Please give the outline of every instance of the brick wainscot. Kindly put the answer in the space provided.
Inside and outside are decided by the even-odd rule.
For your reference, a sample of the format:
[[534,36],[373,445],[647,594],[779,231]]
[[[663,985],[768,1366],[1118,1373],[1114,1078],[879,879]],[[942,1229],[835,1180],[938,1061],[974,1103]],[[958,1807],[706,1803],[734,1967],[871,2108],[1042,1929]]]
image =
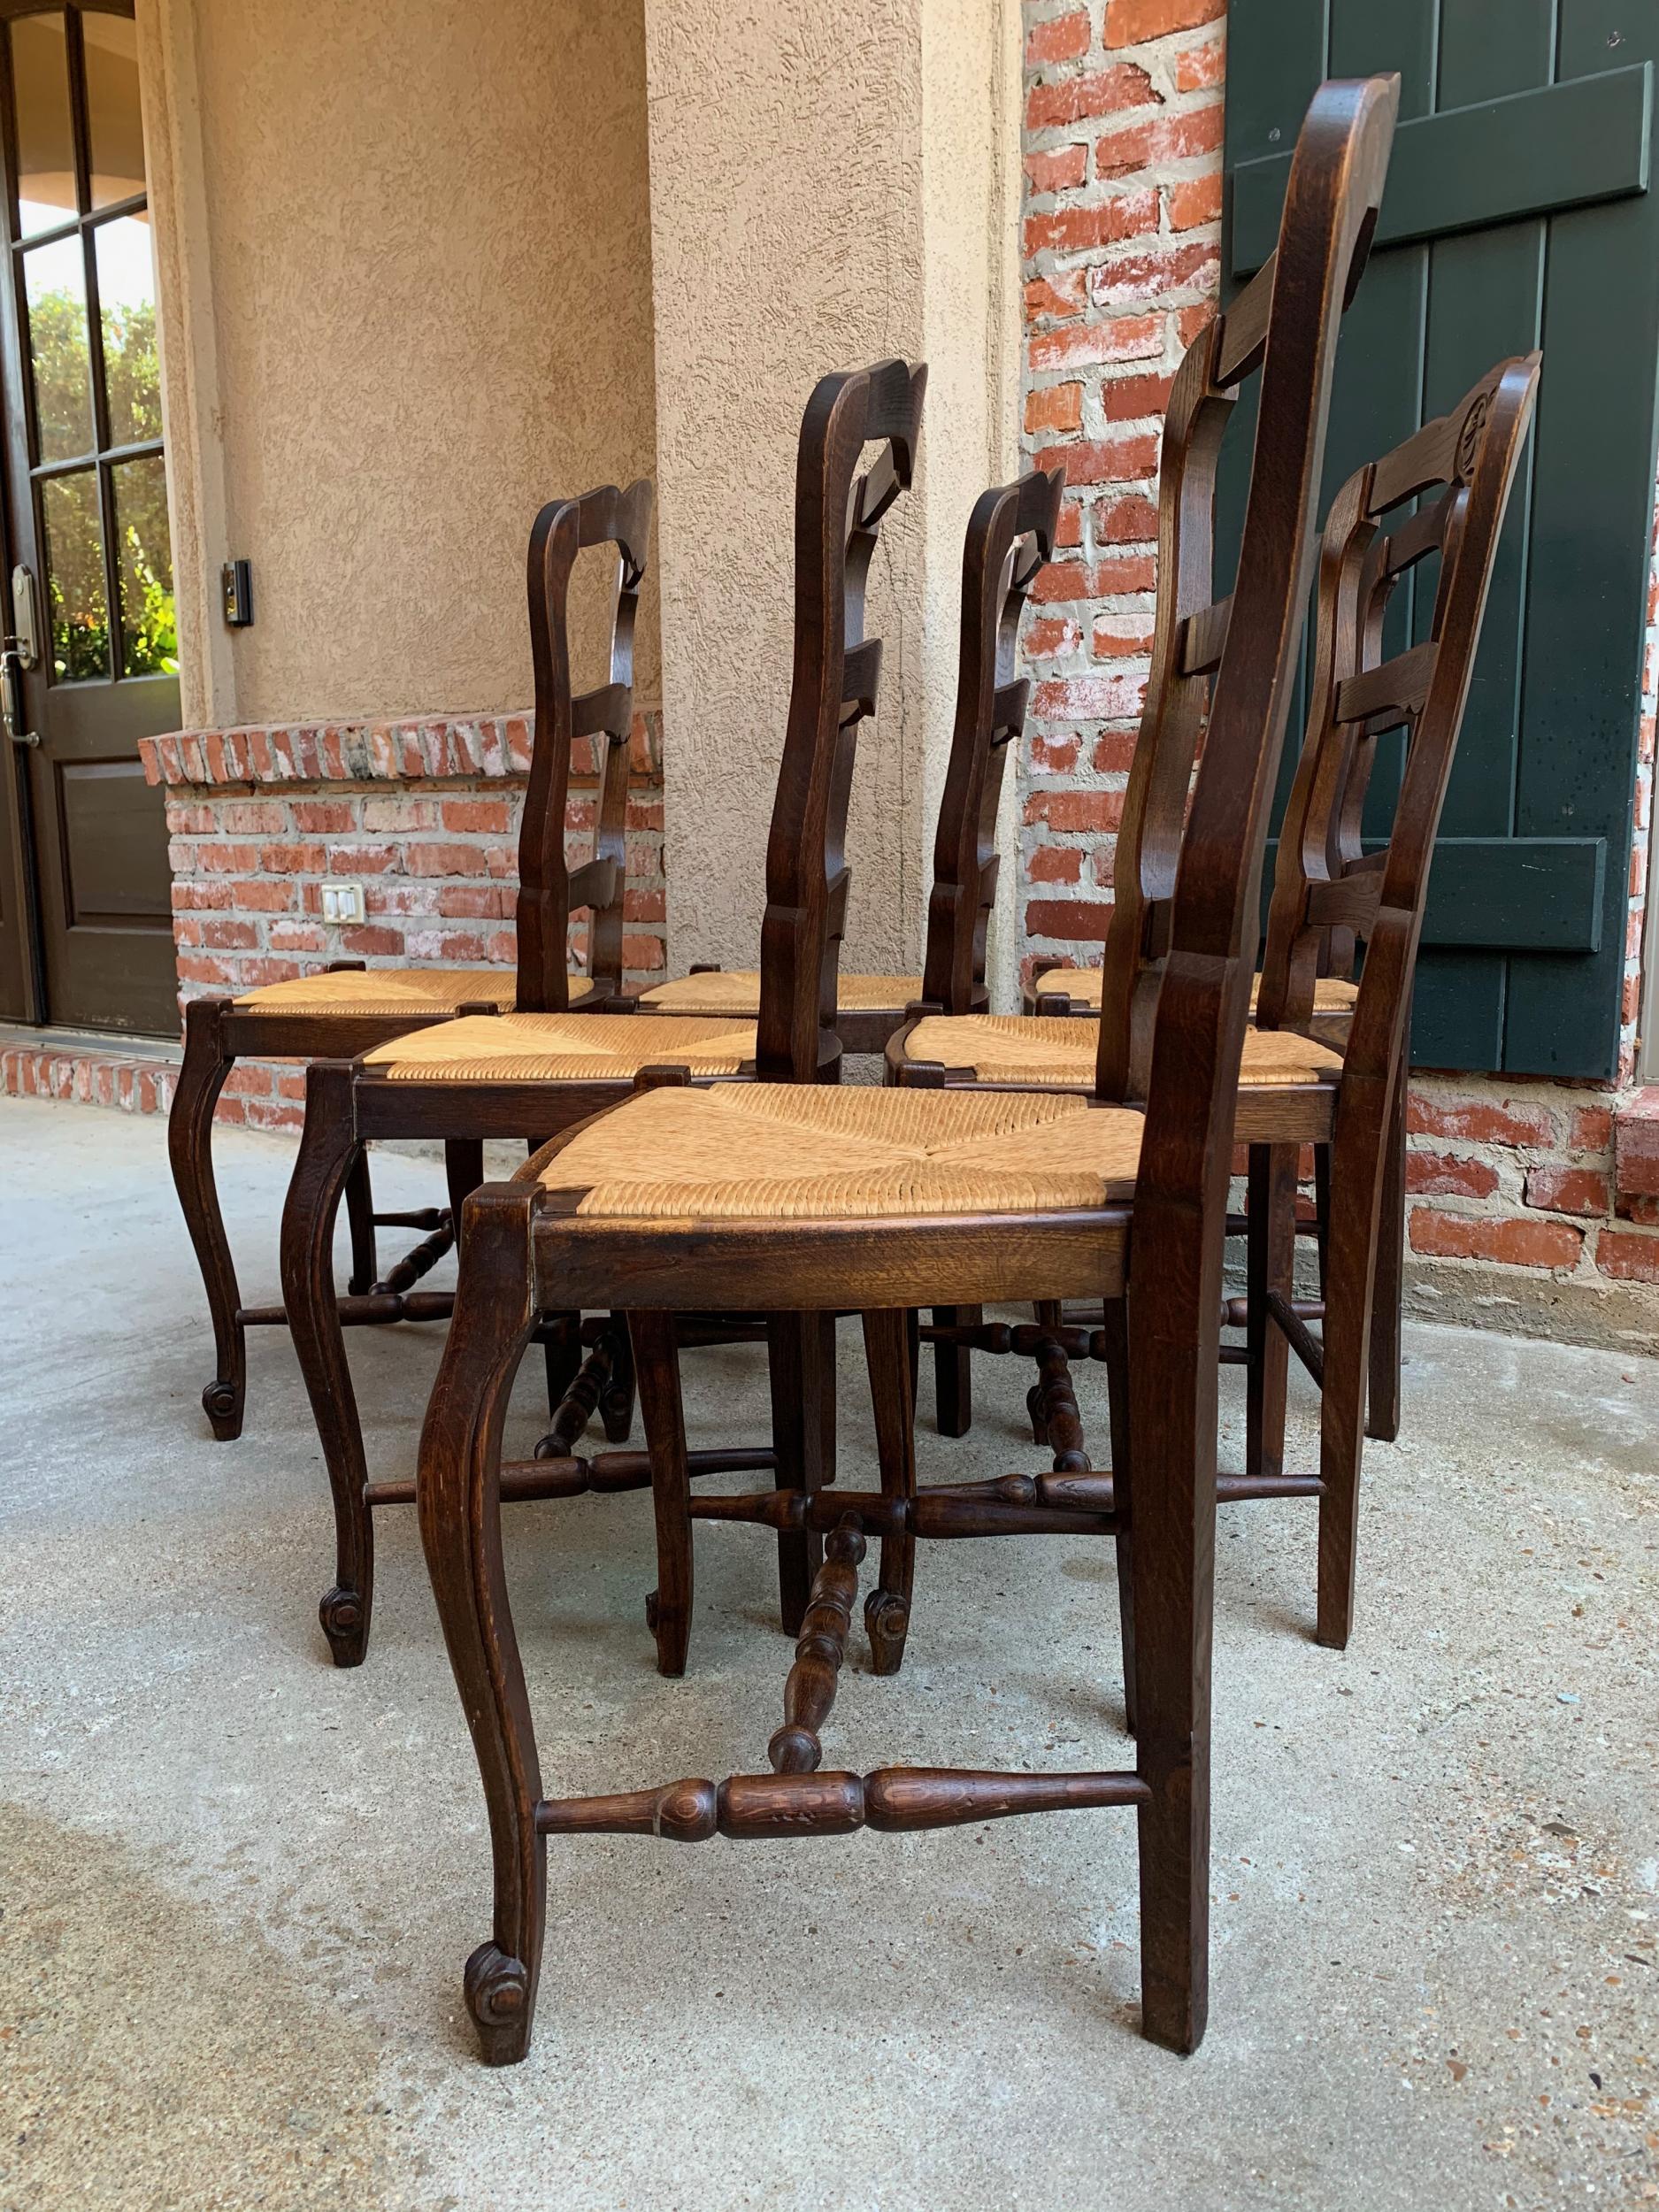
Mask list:
[[[184,733],[144,741],[146,776],[165,788],[180,1000],[233,992],[319,970],[333,959],[362,958],[368,966],[513,965],[518,831],[534,724],[527,714]],[[664,964],[660,717],[637,715],[632,735],[625,961],[629,981],[658,980]],[[80,1097],[134,1110],[166,1110],[173,1071],[137,1056],[17,1048],[0,1060],[0,1081],[7,1092]],[[245,1062],[231,1072],[218,1118],[264,1129],[298,1130],[305,1081],[296,1066]],[[565,815],[572,861],[586,856],[597,784],[580,757]],[[336,926],[322,920],[322,887],[327,881],[363,885],[365,921]],[[572,944],[580,960],[585,950],[580,922]]]
[[[1156,472],[1166,395],[1182,349],[1210,314],[1219,283],[1226,0],[1025,0],[1025,30],[1024,445],[1032,460],[1068,472],[1059,558],[1039,580],[1024,641],[1034,692],[1020,780],[1023,974],[1062,962],[1097,960],[1111,898],[1111,857],[1148,667],[1156,595]],[[1417,1311],[1553,1335],[1625,1339],[1651,1351],[1659,1323],[1659,1094],[1634,1087],[1634,1065],[1654,755],[1655,642],[1650,630],[1630,901],[1621,1079],[1608,1087],[1424,1073],[1412,1089],[1409,1168],[1410,1303]]]

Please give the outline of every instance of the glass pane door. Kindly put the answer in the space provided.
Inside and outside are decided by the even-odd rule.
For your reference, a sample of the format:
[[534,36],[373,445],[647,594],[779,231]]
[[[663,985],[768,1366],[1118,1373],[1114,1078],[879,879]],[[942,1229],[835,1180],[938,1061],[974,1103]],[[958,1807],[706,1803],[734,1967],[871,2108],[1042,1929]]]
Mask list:
[[27,780],[45,993],[51,1020],[168,1032],[176,1019],[168,874],[161,797],[142,783],[136,738],[178,726],[177,642],[159,383],[156,291],[143,155],[137,34],[129,0],[13,12],[1,1],[5,47],[6,249],[12,265],[4,352],[12,576],[0,581],[8,628],[33,609],[35,651],[22,680],[33,753]]

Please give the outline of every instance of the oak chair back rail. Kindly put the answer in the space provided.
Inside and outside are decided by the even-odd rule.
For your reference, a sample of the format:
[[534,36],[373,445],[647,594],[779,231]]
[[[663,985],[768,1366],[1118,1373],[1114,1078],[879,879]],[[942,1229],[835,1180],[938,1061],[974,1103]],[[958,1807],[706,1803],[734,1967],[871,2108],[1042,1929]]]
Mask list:
[[[566,938],[572,908],[590,910],[588,1006],[611,1005],[620,995],[629,731],[633,718],[634,638],[639,593],[644,574],[654,492],[641,480],[624,491],[610,485],[544,505],[533,524],[526,567],[536,715],[520,833],[516,979],[464,975],[460,985],[472,995],[544,1011],[570,1006]],[[211,1148],[216,1106],[231,1069],[243,1056],[312,1060],[355,1055],[453,1014],[456,1000],[391,990],[402,971],[388,971],[389,1004],[368,1004],[357,975],[367,964],[355,958],[329,964],[340,983],[319,982],[316,1002],[296,1006],[227,997],[192,1000],[184,1010],[185,1051],[169,1125],[169,1162],[207,1296],[215,1341],[215,1372],[201,1396],[215,1439],[229,1441],[240,1434],[246,1408],[246,1327],[283,1322],[282,1308],[244,1308],[218,1198]],[[572,696],[567,595],[578,555],[607,543],[616,547],[617,570],[609,617],[607,682],[596,692]],[[352,1240],[351,1293],[367,1299],[408,1267],[401,1261],[383,1281],[375,1251],[378,1227],[417,1225],[429,1232],[418,1272],[433,1264],[454,1233],[444,1209],[422,1210],[418,1222],[375,1212],[365,1156],[355,1166],[347,1194]],[[573,745],[586,738],[603,741],[596,823],[591,859],[573,872],[566,867],[565,824]]]
[[[518,1007],[521,1011],[560,1011],[569,1007],[568,942],[572,911],[589,910],[588,975],[611,996],[621,995],[629,738],[633,724],[634,635],[654,495],[650,482],[639,479],[625,491],[609,486],[544,506],[533,526],[527,555],[526,584],[534,690],[535,734],[518,843],[519,885],[516,904]],[[573,695],[568,615],[570,586],[580,554],[608,545],[616,549],[616,573],[611,596],[606,682],[596,690]],[[572,872],[566,864],[566,805],[574,745],[581,739],[603,740],[592,856]]]
[[[1229,634],[1219,657],[1189,839],[1176,874],[1167,970],[1154,1033],[1147,1119],[1093,1102],[1075,1106],[1102,1171],[1133,1126],[1141,1155],[1131,1216],[1102,1180],[1094,1203],[1028,1203],[1006,1184],[1008,1211],[936,1217],[902,1204],[852,1219],[819,1218],[794,1198],[751,1215],[746,1193],[730,1219],[695,1197],[649,1220],[613,1200],[588,1210],[566,1131],[511,1185],[484,1187],[468,1201],[455,1317],[423,1432],[417,1493],[426,1558],[485,1786],[495,1870],[494,1931],[467,1964],[465,1993],[488,2061],[511,2063],[526,2050],[541,1962],[547,1836],[605,1826],[634,1833],[813,1835],[1080,1804],[1134,1804],[1139,1825],[1144,2032],[1179,2051],[1202,2038],[1207,2003],[1210,1682],[1215,1505],[1215,1379],[1229,1140],[1255,939],[1248,933],[1312,557],[1312,518],[1341,301],[1379,203],[1399,88],[1393,79],[1321,88],[1294,154],[1274,283],[1257,447]],[[1037,1778],[938,1771],[860,1778],[812,1774],[850,1617],[861,1538],[880,1534],[879,1584],[864,1612],[879,1671],[902,1639],[917,1536],[943,1532],[916,1488],[907,1311],[932,1302],[1116,1295],[1128,1284],[1124,1395],[1135,1435],[1136,1499],[1068,1509],[1069,1519],[1116,1534],[1133,1601],[1139,1724],[1134,1773]],[[502,1425],[514,1371],[548,1309],[573,1302],[629,1312],[650,1453],[658,1551],[658,1617],[675,1616],[680,1641],[658,1664],[683,1663],[695,1517],[823,1529],[833,1500],[832,1548],[810,1594],[768,1776],[624,1793],[595,1802],[544,1794],[500,1547]],[[672,1312],[853,1310],[864,1314],[882,1479],[879,1502],[780,1484],[770,1494],[692,1500]],[[590,1124],[585,1162],[627,1154],[627,1121],[687,1133],[684,1114],[648,1095]],[[836,1125],[912,1130],[937,1114],[927,1094],[887,1091],[836,1110]],[[1029,1496],[983,1498],[999,1486],[961,1486],[979,1534],[1049,1508],[1033,1482]],[[773,1172],[795,1193],[793,1140],[772,1141]],[[715,1112],[718,1094],[686,1090],[686,1114]],[[776,1092],[779,1113],[801,1128],[800,1110]]]
[[[448,1223],[365,1298],[338,1300],[332,1273],[333,1223],[366,1141],[380,1137],[436,1138],[444,1141],[453,1206],[482,1179],[481,1143],[493,1137],[534,1143],[628,1094],[636,1064],[659,1044],[664,1062],[689,1049],[668,1021],[577,1010],[553,1042],[535,1023],[467,1018],[365,1062],[317,1061],[308,1071],[306,1119],[284,1215],[281,1242],[283,1305],[317,1424],[336,1513],[336,1576],[319,1610],[336,1663],[357,1664],[365,1651],[373,1600],[373,1505],[364,1443],[342,1331],[359,1321],[434,1315],[442,1297],[414,1286],[448,1245]],[[758,1025],[730,1055],[721,1044],[697,1081],[833,1082],[840,1073],[835,977],[847,894],[846,823],[857,726],[876,709],[881,641],[865,634],[865,585],[882,520],[913,478],[926,384],[925,367],[889,359],[820,380],[804,411],[796,454],[793,677],[768,848]],[[544,1446],[556,1456],[567,1450],[597,1405],[612,1442],[626,1437],[634,1404],[626,1330],[620,1324],[583,1357],[580,1315],[565,1309],[543,1325],[553,1418]],[[775,1451],[788,1479],[810,1484],[831,1460],[833,1425],[827,1363],[833,1340],[827,1325],[779,1317],[772,1332]],[[565,728],[623,729],[619,649],[610,688],[572,701],[556,618],[539,666]],[[553,580],[547,599],[557,618],[584,518],[551,514],[532,555],[532,572]],[[817,1535],[780,1539],[784,1615],[799,1617],[816,1565]],[[625,518],[597,508],[586,526],[603,534]],[[539,864],[553,880],[563,861],[550,838]],[[624,557],[618,605],[628,602],[634,559]],[[594,889],[604,891],[603,849],[592,864]],[[560,794],[549,787],[545,813],[550,825]],[[511,1060],[489,1057],[504,1038]]]
[[[800,434],[795,526],[795,634],[790,703],[766,853],[756,1067],[763,1079],[811,1080],[836,1075],[841,1053],[836,1028],[836,982],[849,883],[845,839],[858,725],[876,710],[882,641],[864,637],[865,588],[880,521],[912,479],[926,383],[926,366],[891,358],[864,371],[842,373],[822,379],[807,407]],[[864,447],[879,442],[883,449],[864,473],[856,473]]]
[[1018,629],[1029,589],[1053,552],[1065,472],[1029,471],[1016,482],[982,493],[971,516],[964,543],[956,711],[934,845],[933,879],[928,906],[922,997],[927,1008],[953,1015],[983,1010],[987,1002],[985,976],[987,931],[999,878],[997,820],[1006,760],[1023,733],[1029,695],[1029,680],[1016,674]]

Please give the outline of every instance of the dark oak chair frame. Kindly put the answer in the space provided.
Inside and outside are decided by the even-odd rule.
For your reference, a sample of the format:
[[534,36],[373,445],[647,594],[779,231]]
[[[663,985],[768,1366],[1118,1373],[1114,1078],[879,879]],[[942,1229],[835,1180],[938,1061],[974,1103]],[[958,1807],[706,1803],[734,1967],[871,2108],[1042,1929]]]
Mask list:
[[[418,1490],[424,1548],[488,1805],[495,1868],[495,1931],[467,1963],[465,1993],[488,2062],[512,2062],[527,2048],[543,1947],[546,1839],[577,1832],[784,1838],[937,1826],[1048,1809],[1133,1805],[1139,1821],[1144,2033],[1179,2052],[1197,2047],[1207,2013],[1210,1708],[1218,1322],[1237,1071],[1248,1016],[1265,835],[1314,550],[1311,533],[1341,296],[1379,202],[1398,98],[1398,79],[1325,86],[1316,96],[1293,160],[1274,284],[1300,311],[1274,318],[1233,618],[1218,654],[1206,745],[1174,894],[1133,1212],[1118,1204],[1023,1214],[832,1220],[608,1219],[575,1211],[580,1190],[548,1191],[540,1179],[577,1133],[554,1141],[511,1185],[485,1187],[467,1202],[456,1313],[423,1435]],[[514,1373],[545,1312],[573,1302],[629,1310],[647,1424],[663,1586],[688,1609],[695,1518],[830,1533],[770,1750],[773,1771],[576,1799],[544,1796],[503,1571],[499,1505],[523,1471],[501,1466],[503,1417]],[[870,1774],[817,1771],[866,1534],[883,1539],[882,1586],[900,1588],[918,1536],[1064,1532],[1116,1535],[1133,1580],[1140,1731],[1133,1770],[1066,1775],[890,1769]],[[1126,1289],[1134,1512],[1103,1478],[969,1485],[917,1493],[904,1316],[928,1303],[1120,1296]],[[881,1493],[785,1489],[725,1499],[691,1494],[672,1311],[734,1291],[757,1312],[810,1304],[859,1310],[886,1357],[875,1362]],[[1224,322],[1215,339],[1224,388],[1252,365],[1270,321],[1258,309],[1244,332]]]
[[[1394,1290],[1378,1265],[1397,1231],[1395,1186],[1415,966],[1436,834],[1472,675],[1499,538],[1534,405],[1540,356],[1502,362],[1450,411],[1348,480],[1333,501],[1322,543],[1318,636],[1309,728],[1281,832],[1256,1022],[1261,1028],[1305,1026],[1319,974],[1352,968],[1357,943],[1365,955],[1333,1107],[1321,1340],[1315,1341],[1292,1294],[1297,1147],[1281,1142],[1254,1146],[1250,1164],[1250,1359],[1258,1463],[1267,1477],[1283,1471],[1286,1365],[1292,1350],[1321,1387],[1317,1639],[1340,1649],[1352,1632],[1359,1492],[1375,1301]],[[1379,738],[1404,726],[1407,759],[1386,850],[1365,856],[1359,829]],[[1382,659],[1384,612],[1400,580],[1432,555],[1440,562],[1427,634],[1401,654]]]
[[[845,1053],[879,1054],[896,1030],[920,1014],[980,1011],[989,1004],[986,974],[987,930],[998,886],[997,815],[1009,749],[1023,735],[1030,685],[1016,672],[1018,629],[1031,586],[1053,553],[1064,481],[1064,469],[1028,472],[1012,486],[993,487],[981,495],[966,531],[956,710],[935,837],[922,973],[906,1001],[880,1010],[838,1003],[837,1027]],[[1013,528],[1018,553],[1006,544],[1006,521],[1000,510],[1011,491],[1018,502]],[[690,974],[720,974],[718,964],[693,964]],[[645,1015],[670,1011],[641,997],[637,1010]]]
[[[1158,589],[1149,674],[1114,856],[1114,895],[1104,951],[1094,1093],[1103,1102],[1138,1103],[1146,1098],[1153,1024],[1167,956],[1171,904],[1211,682],[1230,629],[1233,599],[1215,597],[1215,486],[1222,441],[1239,395],[1271,340],[1270,313],[1296,311],[1277,290],[1271,260],[1218,319],[1193,340],[1181,359],[1166,410],[1160,460]],[[1083,1472],[1089,1465],[1067,1361],[1090,1354],[1116,1363],[1122,1341],[1109,1315],[1104,1340],[1098,1317],[1048,1305],[1032,1327],[985,1323],[981,1315],[937,1312],[921,1334],[933,1345],[941,1431],[965,1434],[972,1415],[971,1353],[1011,1351],[1037,1361],[1038,1377],[1026,1394],[1035,1440],[1054,1446],[1056,1472]],[[1267,1125],[1258,1121],[1270,1106],[1262,1093],[1240,1091],[1238,1133],[1240,1144],[1294,1116],[1307,1141],[1319,1143],[1330,1103],[1320,1086],[1276,1087]],[[887,1080],[902,1085],[987,1088],[972,1070],[912,1057],[913,1018],[887,1045]],[[1342,303],[1351,303],[1369,254],[1370,231],[1362,237]],[[1220,1357],[1244,1361],[1248,1348],[1223,1344]],[[1072,1011],[1045,994],[1041,1012]]]
[[[628,743],[634,712],[634,636],[653,502],[651,484],[641,480],[623,491],[611,485],[543,506],[531,530],[526,569],[534,688],[534,743],[519,833],[516,969],[495,991],[481,979],[475,1001],[481,1006],[559,1011],[573,1004],[596,1010],[621,1003]],[[215,1108],[227,1078],[239,1058],[312,1060],[356,1055],[451,1013],[357,1011],[345,992],[336,1010],[297,1013],[260,1007],[257,994],[192,1000],[185,1008],[185,1053],[168,1128],[173,1175],[206,1291],[216,1343],[215,1375],[202,1394],[214,1438],[228,1441],[242,1433],[246,1396],[245,1329],[284,1323],[282,1307],[243,1307],[219,1205],[211,1154]],[[349,1297],[341,1303],[341,1320],[354,1326],[407,1318],[401,1297],[452,1245],[453,1208],[375,1214],[365,1155],[358,1156],[346,1190],[353,1257]],[[570,580],[580,552],[611,543],[617,550],[605,686],[572,696],[567,616]],[[589,740],[600,787],[591,857],[572,871],[565,854],[565,806],[575,746]],[[567,938],[572,912],[589,910],[588,989],[575,1002],[570,999]],[[415,1251],[380,1277],[374,1231],[389,1225],[426,1232]],[[332,962],[325,974],[364,972],[363,960]]]
[[[754,1058],[733,1075],[697,1077],[701,1081],[835,1082],[841,1072],[834,981],[849,879],[844,838],[858,725],[876,710],[881,641],[864,636],[865,586],[881,520],[911,480],[926,386],[926,368],[892,360],[822,379],[805,411],[799,448],[795,531],[795,621],[791,699],[767,853],[760,1013]],[[365,1144],[377,1138],[442,1138],[457,1199],[482,1182],[482,1144],[492,1138],[541,1141],[629,1094],[633,1075],[532,1080],[392,1079],[375,1064],[324,1059],[308,1070],[305,1125],[282,1222],[281,1258],[285,1307],[328,1467],[336,1524],[336,1576],[319,1610],[336,1664],[358,1664],[366,1646],[373,1593],[373,1509],[413,1500],[411,1482],[371,1483],[350,1377],[333,1276],[334,1220]],[[780,1480],[814,1488],[833,1469],[833,1317],[775,1314],[770,1320],[773,1440],[770,1449],[711,1455],[710,1471],[777,1464]],[[626,1363],[626,1329],[606,1332],[583,1361],[575,1340],[580,1315],[569,1310],[544,1325],[557,1408],[542,1450],[556,1478],[604,1387]],[[821,1555],[818,1537],[801,1532],[779,1538],[782,1612],[787,1626],[799,1623]],[[428,1319],[448,1315],[452,1294],[430,1292],[403,1309]],[[645,1475],[644,1454],[618,1454],[613,1482]],[[633,1390],[628,1375],[610,1431],[626,1438]],[[856,472],[866,443],[882,448],[861,475]]]
[[[1321,544],[1315,665],[1308,730],[1286,813],[1253,1027],[1311,1032],[1318,979],[1353,967],[1360,943],[1368,948],[1338,1075],[1315,1085],[1240,1088],[1234,1138],[1248,1147],[1248,1211],[1227,1225],[1248,1238],[1248,1292],[1223,1302],[1222,1325],[1244,1328],[1244,1347],[1223,1346],[1221,1358],[1247,1367],[1247,1457],[1244,1476],[1220,1478],[1228,1497],[1314,1496],[1320,1505],[1317,1639],[1340,1648],[1351,1634],[1359,1482],[1376,1304],[1394,1300],[1397,1283],[1386,1263],[1397,1225],[1397,1177],[1411,988],[1428,869],[1472,669],[1502,523],[1532,410],[1537,358],[1502,363],[1449,412],[1350,479],[1334,498]],[[1090,1471],[1067,1361],[1084,1354],[1105,1362],[1115,1394],[1122,1391],[1123,1316],[1106,1311],[1103,1328],[1069,1324],[1052,1305],[1043,1317],[1049,1332],[979,1329],[977,1338],[1035,1347],[1041,1368],[1031,1406],[1039,1438],[1055,1446],[1055,1471],[1079,1476]],[[1109,946],[1095,1096],[1136,1087],[1147,1030],[1156,1021],[1162,956],[1113,964]],[[1326,1154],[1321,1301],[1297,1301],[1292,1282],[1301,1148],[1310,1141]],[[1387,851],[1366,856],[1359,834],[1377,739],[1404,726],[1407,772]],[[1285,1471],[1287,1367],[1293,1352],[1323,1390],[1321,1464],[1317,1475]],[[1426,635],[1402,655],[1381,660],[1383,618],[1398,580],[1432,555],[1440,563]],[[1147,868],[1150,840],[1141,840],[1124,895],[1125,937],[1141,946],[1162,906],[1144,887],[1175,877],[1168,855]],[[1165,818],[1176,811],[1184,772],[1181,747],[1172,770],[1153,747],[1144,787],[1167,774]],[[1439,498],[1384,532],[1388,511],[1439,488]],[[1404,931],[1404,949],[1373,963],[1370,938]],[[902,1058],[902,1037],[892,1048],[899,1077],[915,1085],[930,1071]],[[949,1087],[998,1088],[962,1071],[942,1071]],[[1130,806],[1125,818],[1143,828],[1155,809]]]

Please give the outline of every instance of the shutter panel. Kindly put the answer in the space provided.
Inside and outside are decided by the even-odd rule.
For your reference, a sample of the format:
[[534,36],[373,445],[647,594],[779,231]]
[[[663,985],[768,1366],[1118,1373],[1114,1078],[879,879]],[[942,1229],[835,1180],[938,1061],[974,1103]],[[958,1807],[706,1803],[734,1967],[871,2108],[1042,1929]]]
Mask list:
[[[1229,10],[1224,287],[1236,289],[1271,247],[1296,127],[1320,79],[1399,70],[1402,116],[1372,262],[1342,334],[1326,458],[1326,499],[1354,467],[1444,411],[1502,355],[1544,349],[1539,412],[1502,545],[1431,884],[1415,1002],[1413,1062],[1426,1066],[1602,1079],[1617,1072],[1659,411],[1659,193],[1647,188],[1659,11],[1607,0],[1233,0]],[[1371,828],[1382,834],[1399,777],[1401,739],[1379,746]],[[1235,532],[1249,428],[1242,420],[1222,474],[1222,521]],[[1391,611],[1390,652],[1409,644],[1420,614],[1407,585]]]

